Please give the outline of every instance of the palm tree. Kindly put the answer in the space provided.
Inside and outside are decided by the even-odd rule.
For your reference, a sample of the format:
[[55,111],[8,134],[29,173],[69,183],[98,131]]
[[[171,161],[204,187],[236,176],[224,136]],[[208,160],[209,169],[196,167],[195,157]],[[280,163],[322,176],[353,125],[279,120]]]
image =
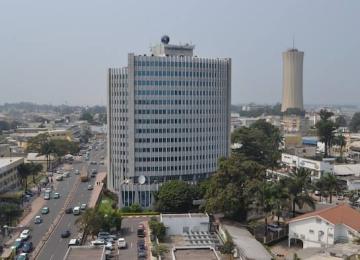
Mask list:
[[292,214],[295,218],[296,205],[301,209],[305,205],[307,205],[314,209],[315,209],[315,205],[314,200],[309,194],[309,192],[312,188],[311,181],[311,173],[308,169],[302,168],[298,168],[300,169],[296,169],[290,173],[290,177],[286,181],[286,185],[289,193],[290,199],[292,206]]
[[26,163],[27,164],[23,163],[17,167],[18,174],[20,178],[22,184],[26,191],[27,189],[27,180],[28,176],[30,176],[32,172],[31,173],[31,168],[30,164]]
[[326,194],[326,184],[323,178],[321,178],[315,183],[314,187],[318,192],[319,190],[319,198],[321,202],[322,196]]
[[343,150],[346,145],[346,140],[344,136],[345,135],[339,134],[341,135],[337,135],[334,139],[334,144],[339,146],[340,148],[340,157],[343,158]]
[[35,185],[35,176],[37,175],[43,170],[43,166],[40,164],[31,163],[30,165],[31,173],[33,177],[33,182]]
[[332,196],[334,192],[338,192],[340,190],[340,186],[338,181],[335,175],[328,173],[327,173],[323,175],[322,178],[325,185],[325,188],[328,193],[330,197],[330,203],[332,203]]
[[323,142],[325,146],[324,156],[327,157],[328,155],[333,142],[334,136],[334,132],[336,129],[335,123],[329,119],[333,116],[333,113],[323,109],[320,112],[320,120],[316,125],[317,130],[317,134],[321,142]]

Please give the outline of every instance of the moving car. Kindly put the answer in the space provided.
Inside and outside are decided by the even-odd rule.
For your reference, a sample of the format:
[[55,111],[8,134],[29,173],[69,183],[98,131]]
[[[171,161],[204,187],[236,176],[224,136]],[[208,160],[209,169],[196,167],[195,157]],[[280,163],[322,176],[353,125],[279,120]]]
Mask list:
[[26,240],[30,238],[30,230],[28,229],[26,229],[22,231],[20,235],[20,237],[22,240]]
[[70,173],[68,172],[64,172],[63,174],[63,178],[64,177],[66,178],[70,176]]
[[73,213],[73,209],[72,208],[68,208],[66,209],[65,210],[65,214],[69,214]]
[[60,194],[57,192],[55,192],[53,196],[54,199],[56,199],[60,198]]
[[77,175],[81,174],[79,173],[81,172],[77,169],[78,170],[75,170],[74,174]]
[[49,208],[47,207],[43,207],[41,211],[42,214],[48,214],[49,212]]
[[31,242],[28,242],[24,243],[24,244],[22,248],[22,252],[25,253],[30,253],[33,249],[33,243]]
[[145,237],[145,229],[143,224],[140,224],[137,229],[137,237]]
[[119,238],[117,242],[117,243],[119,249],[123,249],[127,247],[127,246],[126,242],[124,238]]
[[85,204],[84,202],[82,205],[81,203],[80,210],[85,210],[87,206],[86,202]]
[[106,242],[105,247],[106,250],[113,250],[113,244],[110,242]]
[[47,191],[45,191],[44,195],[44,199],[47,200],[49,200],[50,199],[50,195],[51,193]]
[[42,223],[42,219],[40,215],[39,215],[35,217],[34,222],[35,224],[39,224]]
[[63,180],[63,176],[62,175],[58,175],[56,178],[57,181],[62,181]]
[[78,207],[74,207],[72,213],[73,211],[73,215],[80,215],[80,207],[76,206]]
[[88,185],[87,189],[89,190],[93,190],[93,185],[89,184],[91,185]]
[[61,238],[66,238],[70,236],[71,234],[69,230],[66,230],[61,233]]

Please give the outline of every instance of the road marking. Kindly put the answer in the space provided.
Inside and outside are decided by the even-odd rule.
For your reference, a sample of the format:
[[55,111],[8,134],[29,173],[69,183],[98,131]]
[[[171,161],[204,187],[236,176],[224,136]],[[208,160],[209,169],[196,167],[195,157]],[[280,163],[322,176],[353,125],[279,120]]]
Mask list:
[[131,249],[133,247],[133,243],[131,241],[130,246]]
[[50,259],[51,260],[54,258],[54,254],[53,254]]

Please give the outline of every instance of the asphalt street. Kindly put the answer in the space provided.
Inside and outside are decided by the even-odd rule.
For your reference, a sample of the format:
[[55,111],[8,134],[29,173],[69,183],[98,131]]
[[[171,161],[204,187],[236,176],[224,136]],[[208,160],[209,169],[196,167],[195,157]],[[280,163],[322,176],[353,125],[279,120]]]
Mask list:
[[[79,232],[77,226],[74,224],[77,217],[72,214],[64,214],[59,223],[42,249],[37,259],[42,260],[62,260],[68,248],[68,243],[71,238],[76,238]],[[63,206],[67,195],[68,195],[71,190],[73,184],[74,186],[79,175],[71,175],[71,177],[64,179],[60,184],[57,191],[63,196],[58,200],[53,199],[47,202],[50,209],[49,217],[54,220]],[[91,195],[91,191],[87,190],[88,184],[94,184],[94,179],[90,178],[89,182],[81,182],[77,188],[69,207],[79,206],[83,203],[88,203]],[[105,171],[105,166],[101,165],[88,165],[92,161],[101,161],[100,157],[105,155],[105,149],[100,149],[97,151],[92,150],[90,153],[90,160],[85,162],[79,163],[78,164],[74,163],[72,168],[81,170],[84,165],[90,169],[96,168],[99,171]],[[35,226],[33,230],[33,237],[32,239],[35,245],[39,242],[42,236],[48,229],[51,223],[52,222],[46,219],[48,216],[44,216],[44,223]],[[70,230],[71,234],[69,238],[61,238],[61,233],[66,230]]]

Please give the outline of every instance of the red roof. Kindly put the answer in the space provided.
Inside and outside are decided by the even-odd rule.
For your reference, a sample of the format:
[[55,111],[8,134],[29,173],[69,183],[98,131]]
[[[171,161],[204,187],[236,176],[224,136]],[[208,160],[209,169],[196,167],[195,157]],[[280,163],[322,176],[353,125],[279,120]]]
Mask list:
[[313,217],[318,217],[322,218],[335,225],[338,224],[344,224],[353,229],[357,231],[360,231],[360,212],[357,211],[352,208],[346,204],[341,204],[336,206],[319,210],[305,214],[302,215],[289,220],[289,223],[294,222],[308,218]]

